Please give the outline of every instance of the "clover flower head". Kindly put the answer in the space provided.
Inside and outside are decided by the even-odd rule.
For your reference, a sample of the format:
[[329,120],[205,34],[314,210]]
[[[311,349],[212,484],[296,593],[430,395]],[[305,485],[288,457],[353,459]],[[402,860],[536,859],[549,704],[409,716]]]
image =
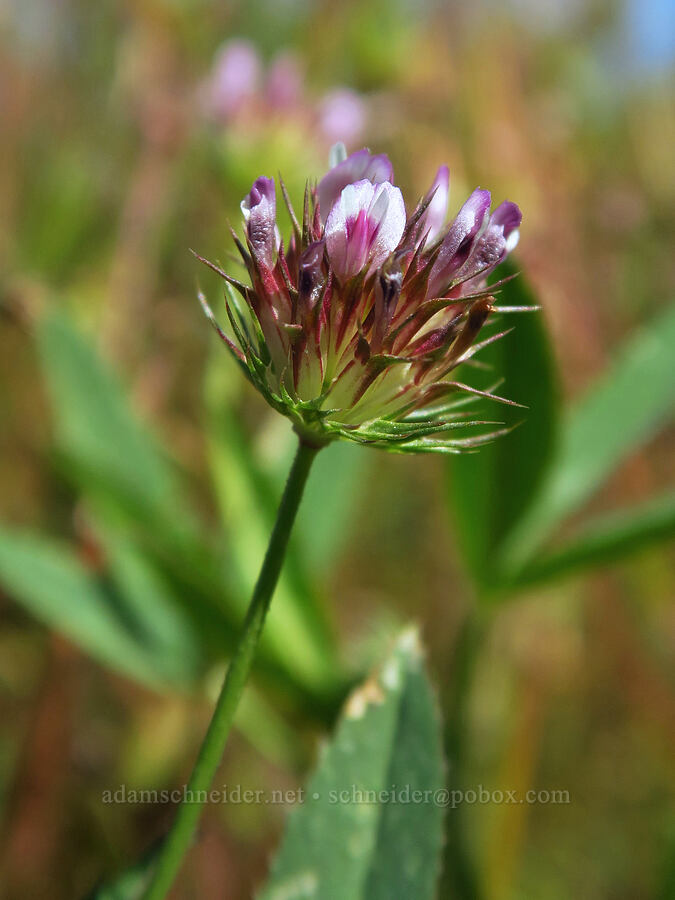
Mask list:
[[200,257],[224,279],[230,336],[219,326],[202,294],[201,303],[215,328],[249,379],[273,407],[291,419],[301,438],[318,446],[339,438],[399,452],[459,452],[493,439],[500,431],[456,437],[456,429],[497,424],[469,420],[463,406],[476,395],[517,406],[491,391],[483,393],[452,377],[453,371],[506,332],[475,342],[486,320],[497,311],[494,294],[500,283],[487,288],[487,277],[517,244],[521,213],[515,204],[506,200],[492,212],[490,192],[476,188],[451,222],[446,221],[450,179],[447,167],[441,166],[428,193],[408,215],[388,157],[361,150],[348,157],[342,144],[331,151],[331,168],[316,186],[306,186],[302,219],[298,221],[282,181],[281,190],[290,215],[293,231],[286,246],[277,227],[275,182],[259,176],[241,205],[245,234],[243,242],[233,231],[234,240],[249,276],[246,283]]

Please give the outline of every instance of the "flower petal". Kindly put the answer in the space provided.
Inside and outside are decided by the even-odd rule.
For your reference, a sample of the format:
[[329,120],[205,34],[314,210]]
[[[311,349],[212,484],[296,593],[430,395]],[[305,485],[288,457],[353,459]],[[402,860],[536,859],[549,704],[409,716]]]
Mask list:
[[519,227],[522,221],[522,213],[519,207],[514,203],[510,201],[504,201],[496,208],[491,217],[491,224],[502,225],[504,229],[504,237],[508,238],[513,230]]
[[496,226],[491,223],[483,234],[476,241],[469,257],[459,273],[464,278],[472,278],[478,275],[487,276],[506,255],[507,250],[506,243],[501,226]]
[[374,184],[393,180],[393,168],[386,154],[373,155],[365,148],[352,154],[329,171],[319,183],[318,188],[318,198],[322,224],[326,222],[333,206],[338,200],[343,190],[347,185],[355,183],[365,179]]
[[522,213],[517,204],[510,201],[504,201],[494,212],[491,218],[491,224],[503,225],[503,233],[506,240],[506,252],[509,253],[516,247],[519,239],[519,227],[522,221]]
[[241,203],[241,208],[246,224],[247,233],[257,260],[270,269],[274,269],[279,243],[279,235],[276,223],[276,207],[275,184],[273,179],[261,176],[254,183],[249,193]]
[[430,275],[427,296],[437,296],[446,289],[453,276],[466,261],[472,250],[474,242],[484,227],[488,216],[491,199],[490,191],[476,189],[461,208],[443,240],[439,254],[434,264]]
[[397,247],[403,234],[406,223],[406,214],[404,201],[400,189],[387,182],[382,182],[376,189],[370,214],[371,220],[378,222],[378,228],[372,246],[370,258],[371,268],[378,268]]
[[420,238],[428,233],[427,241],[432,242],[438,235],[443,227],[447,213],[449,190],[449,170],[447,165],[442,165],[438,171],[427,196],[432,196],[427,208],[421,217],[418,225]]
[[519,235],[518,228],[522,219],[522,213],[516,204],[505,200],[491,215],[487,227],[475,242],[469,257],[457,274],[465,281],[464,290],[479,288],[486,278],[517,244]]
[[347,153],[346,147],[343,141],[338,141],[332,145],[329,154],[329,169],[332,169],[342,162],[347,159],[348,154]]
[[328,254],[332,267],[341,280],[349,278],[361,269],[367,257],[368,244],[367,223],[367,214],[373,199],[375,187],[371,182],[363,180],[355,183],[346,185],[340,195],[338,202],[334,203],[326,222],[324,235]]
[[397,246],[404,231],[406,220],[405,207],[400,190],[387,182],[375,185],[366,179],[345,186],[338,201],[333,204],[326,223],[325,232],[326,247],[332,267],[341,280],[352,277],[363,269],[379,267]]

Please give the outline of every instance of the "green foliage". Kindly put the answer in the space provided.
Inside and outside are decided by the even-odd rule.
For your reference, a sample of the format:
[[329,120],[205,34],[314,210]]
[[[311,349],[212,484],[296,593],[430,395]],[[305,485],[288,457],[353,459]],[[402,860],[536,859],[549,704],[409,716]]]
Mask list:
[[[507,407],[505,423],[519,427],[473,457],[458,457],[449,463],[451,509],[457,526],[457,537],[467,565],[476,583],[484,590],[506,590],[609,561],[672,534],[674,530],[670,501],[650,503],[635,511],[623,511],[589,524],[568,545],[543,554],[541,549],[555,528],[586,501],[604,482],[620,462],[664,424],[672,408],[673,361],[672,346],[675,339],[675,309],[665,311],[651,324],[629,340],[610,368],[579,404],[558,422],[557,376],[542,315],[523,315],[517,319],[515,330],[487,349],[480,357],[505,378],[504,393],[529,408],[516,414]],[[499,305],[531,305],[534,300],[521,275],[501,288]],[[492,371],[483,374],[486,384]]]
[[206,662],[195,627],[188,614],[185,606],[174,593],[168,578],[130,539],[111,529],[100,534],[110,577],[120,595],[116,608],[137,640],[152,650],[153,657],[161,664],[169,684],[177,680],[181,683],[191,684],[202,671]]
[[[274,486],[257,459],[255,449],[250,444],[236,415],[229,378],[241,379],[219,348],[206,379],[208,446],[213,484],[225,526],[230,536],[230,548],[241,613],[245,609],[260,569],[276,514],[276,507],[283,485]],[[263,643],[274,648],[276,654],[296,670],[317,684],[329,683],[337,666],[331,634],[298,552],[296,540],[291,542],[275,594],[275,600],[268,618]]]
[[323,449],[316,459],[297,519],[295,528],[306,564],[316,576],[323,579],[337,561],[341,550],[348,543],[351,532],[350,524],[368,472],[373,462],[373,457],[346,443],[334,442]]
[[[127,598],[136,596],[136,611],[151,609],[154,597],[168,592],[176,601],[171,604],[176,616],[191,620],[200,635],[204,660],[227,649],[230,626],[230,590],[222,563],[215,558],[213,548],[184,496],[177,470],[159,448],[150,431],[140,422],[123,387],[89,342],[75,329],[64,312],[52,311],[37,327],[38,346],[52,408],[56,444],[62,465],[72,483],[82,492],[97,538],[103,542]],[[178,672],[184,664],[179,657],[168,653]],[[147,591],[147,605],[141,595]],[[143,618],[151,620],[150,611]]]
[[[273,428],[267,430],[263,441],[254,442],[246,435],[239,416],[241,376],[218,346],[207,371],[205,385],[209,457],[213,482],[224,521],[239,525],[233,532],[233,540],[241,547],[242,565],[251,586],[256,577],[276,510],[277,498],[281,495],[298,440],[285,420],[275,419]],[[309,574],[324,581],[338,558],[340,548],[349,540],[351,515],[356,507],[372,457],[340,442],[333,442],[325,447],[315,461],[297,518],[285,567],[288,575],[302,592],[308,591]],[[241,520],[247,515],[253,519],[249,526]]]
[[[104,3],[9,3],[2,11],[2,170],[0,174],[0,444],[3,514],[0,518],[0,608],[7,613],[0,635],[0,794],[5,850],[0,878],[8,896],[74,897],[124,856],[131,858],[168,822],[164,804],[100,804],[99,789],[154,772],[153,786],[181,783],[192,754],[186,747],[200,714],[172,692],[199,691],[224,671],[264,549],[294,446],[286,421],[264,410],[236,372],[236,391],[204,416],[192,406],[209,337],[190,298],[196,270],[186,248],[227,261],[227,225],[240,229],[239,203],[258,174],[283,175],[294,200],[326,167],[325,98],[338,87],[365,90],[365,130],[346,143],[388,153],[409,200],[426,190],[438,163],[451,161],[451,213],[477,183],[522,202],[526,251],[545,282],[565,344],[586,321],[598,332],[580,336],[579,358],[612,350],[613,334],[627,334],[626,350],[558,417],[544,312],[503,318],[515,331],[481,357],[495,364],[482,383],[530,407],[521,411],[485,402],[476,417],[524,424],[475,454],[441,460],[388,459],[338,441],[316,459],[252,684],[237,715],[240,736],[225,761],[222,780],[295,784],[311,746],[306,722],[332,728],[336,702],[319,706],[341,672],[336,658],[367,659],[383,631],[411,609],[431,630],[444,698],[449,785],[569,787],[570,806],[456,808],[446,822],[448,884],[438,898],[514,897],[535,898],[675,897],[675,822],[667,807],[668,607],[672,586],[666,551],[653,552],[592,585],[550,583],[619,560],[674,534],[674,498],[665,494],[667,443],[647,444],[666,423],[672,388],[673,312],[649,319],[672,289],[671,72],[623,52],[620,78],[609,60],[625,37],[620,4],[594,4],[569,27],[534,28],[521,3],[460,16],[454,4],[410,4],[408,0],[219,4],[182,0],[124,4]],[[176,896],[237,894],[269,851],[271,830],[263,807],[216,809]],[[120,302],[115,345],[145,353],[141,368],[161,376],[167,434],[202,429],[205,448],[177,467],[169,441],[155,440],[106,357],[105,306]],[[221,43],[249,40],[265,59],[257,96],[224,123],[205,114],[205,88]],[[43,651],[53,628],[101,664],[169,697],[123,689],[126,714],[110,716],[107,678],[73,683],[70,661]],[[272,63],[290,52],[299,64],[301,101],[270,108]],[[37,326],[42,373],[27,353],[24,327],[45,297],[63,294],[73,318],[53,309]],[[153,853],[96,896],[96,900],[139,899]],[[620,510],[617,465],[638,451],[627,477],[655,488],[653,498]],[[459,613],[490,592],[524,600],[493,628],[495,609],[481,604],[460,628]],[[447,536],[439,519],[447,492],[437,477],[448,468],[455,530]],[[44,453],[43,386],[51,401],[55,454]],[[522,302],[523,275],[498,298],[503,305]],[[464,553],[468,585],[454,571],[454,546]],[[403,882],[387,886],[390,897],[419,895]],[[462,380],[478,386],[484,373],[471,367]],[[347,843],[340,831],[325,836],[326,847]],[[280,232],[290,233],[279,195]],[[611,514],[589,512],[593,496]]]
[[[147,587],[150,573],[140,571],[130,555],[120,562],[131,577],[130,564],[137,567],[133,577],[137,579],[133,589],[121,594],[92,575],[66,546],[46,538],[2,530],[0,534],[0,583],[35,616],[64,634],[101,662],[142,683],[159,690],[186,684],[192,672],[196,654],[189,629],[176,628],[175,611],[155,584],[147,599],[151,607],[144,610],[137,589],[140,585],[139,574]],[[175,666],[174,653],[180,662]],[[128,577],[127,588],[133,587]],[[137,618],[143,614],[143,623]]]
[[547,580],[591,567],[606,564],[657,542],[670,538],[675,532],[675,492],[634,507],[591,520],[566,544],[559,549],[537,555],[518,574],[516,584],[522,586]]
[[[282,847],[274,863],[270,879],[259,900],[292,900],[310,896],[319,900],[383,900],[394,897],[433,898],[438,871],[443,810],[430,799],[444,784],[438,718],[433,696],[425,674],[416,633],[406,632],[378,675],[366,683],[351,697],[333,740],[322,752],[318,768],[306,787],[305,802],[291,813]],[[400,792],[388,802],[364,802],[381,791]],[[416,792],[425,792],[428,800],[420,802]]]
[[[215,658],[221,658],[229,650],[262,559],[279,492],[260,471],[243,440],[241,429],[232,411],[211,429],[216,494],[222,501],[229,541],[219,532],[207,531],[187,501],[177,468],[162,452],[131,406],[125,390],[94,349],[72,325],[64,313],[54,311],[38,325],[38,344],[51,400],[57,445],[67,474],[86,500],[87,514],[105,553],[106,577],[116,584],[115,615],[126,616],[132,633],[153,630],[154,653],[161,656],[168,674],[165,687],[188,680]],[[289,680],[293,690],[331,698],[342,691],[330,631],[318,612],[318,606],[297,554],[292,554],[285,582],[264,636],[260,665]],[[95,654],[103,663],[111,660],[103,648],[107,632],[103,628]],[[59,622],[44,615],[40,616],[59,628]],[[16,599],[25,603],[24,594],[16,591]],[[189,639],[194,642],[189,653],[184,645]],[[31,606],[32,612],[44,612],[43,607]],[[100,602],[113,603],[107,593]],[[78,630],[70,634],[79,641]]]
[[40,322],[37,332],[38,344],[54,416],[57,444],[72,466],[72,473],[81,486],[105,490],[107,497],[131,505],[151,521],[169,517],[169,522],[184,523],[187,515],[184,506],[179,505],[177,481],[170,465],[147,430],[140,425],[121,386],[99,357],[93,346],[78,333],[64,314],[54,310]]
[[[524,313],[508,319],[507,325],[515,325],[515,329],[480,353],[480,361],[492,367],[485,371],[470,371],[470,384],[486,390],[497,377],[505,379],[499,392],[527,408],[521,409],[482,402],[472,417],[501,418],[512,431],[474,454],[458,456],[449,460],[450,496],[458,540],[471,573],[478,585],[487,586],[498,580],[496,560],[500,545],[531,502],[551,460],[558,427],[558,396],[557,373],[542,313]],[[537,303],[522,274],[503,285],[497,299],[500,306],[530,306]],[[511,266],[504,266],[504,274],[509,274]],[[506,326],[500,322],[500,330]]]
[[621,461],[667,423],[672,416],[675,375],[673,348],[675,341],[675,307],[671,307],[629,339],[612,364],[575,407],[571,409],[564,422],[559,449],[548,477],[537,499],[519,524],[504,550],[504,561],[508,568],[515,568],[527,560],[564,518],[577,510],[606,480]]

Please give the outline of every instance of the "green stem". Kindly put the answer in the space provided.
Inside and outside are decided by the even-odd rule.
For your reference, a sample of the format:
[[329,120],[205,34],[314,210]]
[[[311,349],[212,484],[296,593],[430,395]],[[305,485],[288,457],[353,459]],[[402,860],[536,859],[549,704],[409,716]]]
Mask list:
[[[205,738],[188,784],[188,797],[200,798],[209,789],[220,763],[236,710],[252,667],[265,619],[282,566],[288,541],[312,463],[318,449],[305,443],[301,439],[281,501],[267,550],[248,610],[240,638],[233,655]],[[204,802],[196,799],[191,802],[184,801],[179,808],[173,825],[163,845],[149,886],[143,900],[162,900],[170,889],[190,843]]]

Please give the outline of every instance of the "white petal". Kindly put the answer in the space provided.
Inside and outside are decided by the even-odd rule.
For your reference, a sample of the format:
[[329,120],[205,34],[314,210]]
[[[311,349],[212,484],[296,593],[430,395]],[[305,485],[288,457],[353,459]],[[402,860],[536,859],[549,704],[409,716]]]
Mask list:
[[405,229],[406,221],[406,214],[404,201],[400,189],[387,182],[383,182],[376,187],[377,194],[372,207],[373,211],[386,199],[386,206],[384,214],[380,221],[380,226],[371,251],[371,267],[376,268],[382,264],[398,245]]
[[[332,217],[334,223],[332,229],[336,227],[337,222],[344,221],[345,225],[347,221],[358,216],[359,212],[369,210],[375,193],[375,187],[371,182],[364,180],[346,186],[342,191],[340,198],[329,215],[329,221]],[[326,225],[326,232],[330,231],[328,221]],[[338,210],[337,216],[333,217],[333,211]]]
[[518,229],[514,229],[506,240],[506,249],[507,253],[512,252],[518,244],[519,240],[520,234]]
[[331,147],[329,155],[329,169],[333,168],[342,162],[347,158],[347,151],[344,143],[340,141],[336,143]]
[[[354,242],[348,239],[348,223],[356,219],[361,211],[367,213],[370,208],[375,190],[375,186],[366,179],[352,184],[347,185],[342,191],[339,198],[332,207],[327,220],[324,233],[329,259],[338,277],[343,278],[350,277],[355,274],[353,263]],[[363,247],[364,253],[368,249],[367,245]]]

